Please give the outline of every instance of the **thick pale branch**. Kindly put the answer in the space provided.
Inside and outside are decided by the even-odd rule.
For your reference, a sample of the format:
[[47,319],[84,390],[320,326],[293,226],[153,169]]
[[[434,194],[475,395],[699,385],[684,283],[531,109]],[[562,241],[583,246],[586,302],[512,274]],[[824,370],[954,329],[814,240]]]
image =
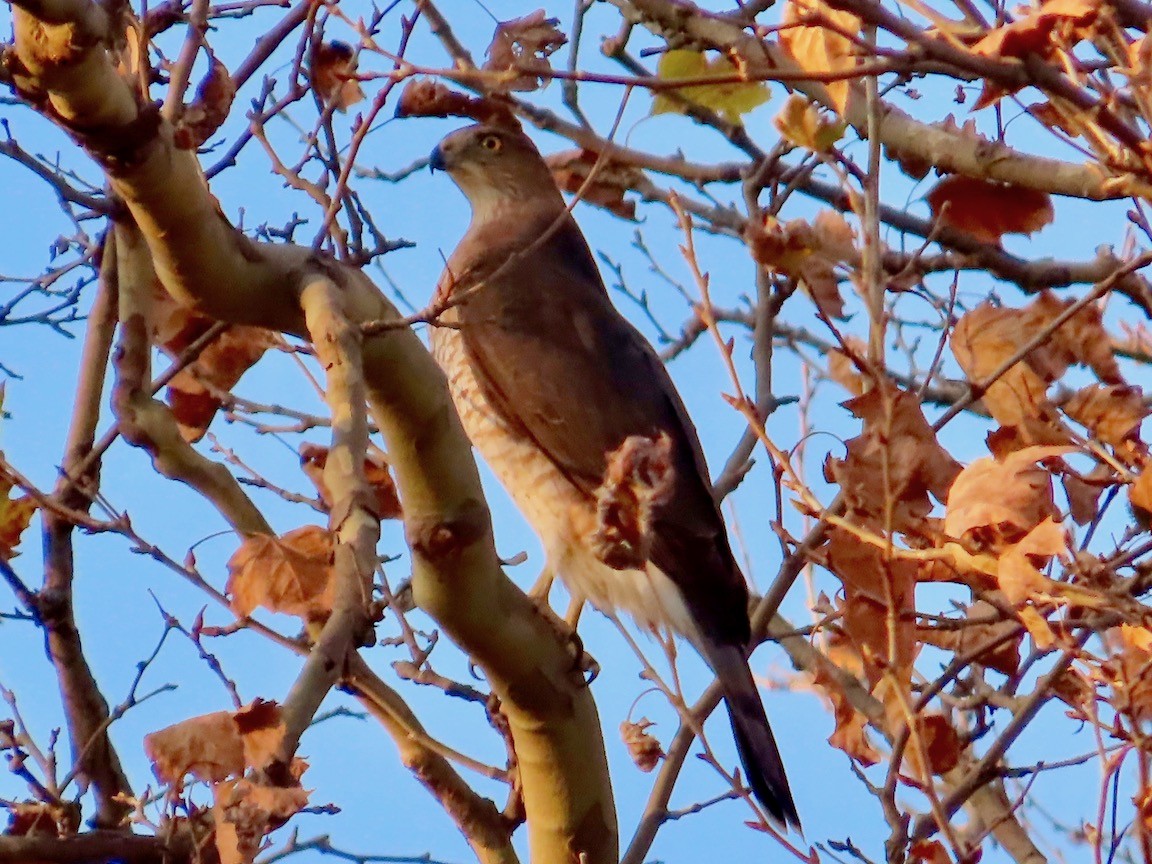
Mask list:
[[[596,707],[562,639],[500,571],[478,475],[468,443],[450,402],[444,378],[416,336],[407,330],[389,330],[364,340],[363,359],[369,399],[394,466],[414,562],[414,588],[417,601],[484,670],[508,718],[517,754],[534,860],[561,862],[582,851],[590,864],[616,861],[616,824],[605,755]],[[172,129],[149,111],[137,113],[128,85],[114,74],[100,42],[87,41],[59,63],[48,64],[36,53],[43,42],[41,24],[29,15],[47,7],[28,2],[16,22],[17,51],[31,73],[19,82],[25,93],[42,94],[106,169],[115,191],[126,202],[149,247],[162,284],[181,301],[222,320],[305,334],[299,298],[305,280],[324,273],[339,289],[350,321],[394,319],[398,314],[364,275],[301,247],[255,244],[230,225],[207,189],[194,154],[174,147]],[[76,69],[103,83],[105,91],[95,100]],[[88,6],[78,1],[65,7],[67,20],[83,19]]]

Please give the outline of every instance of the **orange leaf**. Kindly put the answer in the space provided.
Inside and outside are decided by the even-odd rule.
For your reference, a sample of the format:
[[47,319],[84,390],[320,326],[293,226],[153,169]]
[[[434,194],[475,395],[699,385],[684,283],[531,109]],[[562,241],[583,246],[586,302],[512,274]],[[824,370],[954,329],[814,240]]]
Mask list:
[[769,213],[760,224],[749,223],[745,230],[745,238],[755,260],[764,266],[800,280],[811,298],[826,316],[837,319],[843,316],[843,304],[834,267],[855,256],[854,232],[840,214],[823,210],[811,224],[799,218],[783,224]]
[[332,607],[332,569],[333,541],[331,533],[317,526],[303,526],[280,537],[257,535],[245,540],[228,562],[230,576],[225,590],[231,597],[232,608],[240,615],[250,615],[258,606],[310,620],[325,617]]
[[[996,379],[985,391],[983,401],[991,414],[1006,427],[1015,427],[1021,444],[1060,444],[1068,440],[1068,434],[1046,394],[1049,385],[1063,376],[1073,362],[1088,365],[1105,383],[1118,384],[1122,379],[1098,307],[1089,305],[1080,309],[1047,339]],[[1000,308],[985,303],[963,316],[956,326],[950,345],[954,355],[970,381],[982,385],[1007,362],[1019,355],[1021,349],[1032,340],[1036,333],[1066,312],[1072,302],[1059,299],[1044,291],[1031,304],[1021,309]]]
[[929,492],[942,503],[962,466],[937,444],[936,436],[923,415],[919,400],[912,394],[885,384],[842,404],[865,422],[863,434],[847,442],[845,459],[828,459],[825,471],[826,477],[841,486],[851,518],[857,524],[872,526],[876,531],[885,526],[904,533],[929,534],[925,520],[933,506],[928,496]]
[[1054,211],[1050,197],[1045,192],[958,175],[952,175],[942,179],[927,195],[932,214],[943,224],[957,229],[985,242],[998,244],[1002,236],[1009,233],[1031,234],[1054,221]]
[[[788,0],[784,9],[779,37],[781,45],[803,70],[819,74],[852,72],[858,62],[850,35],[856,35],[860,29],[860,19],[852,13],[831,8],[819,0]],[[845,114],[851,80],[845,79],[826,82],[825,87],[833,107],[840,116]]]
[[25,496],[12,499],[8,498],[12,488],[11,482],[4,478],[0,478],[0,560],[8,561],[19,554],[16,550],[23,532],[29,525],[33,514],[38,506],[32,498]]
[[[392,519],[401,518],[402,512],[396,488],[387,463],[382,456],[370,453],[364,460],[364,469],[365,479],[374,491],[374,503],[373,512],[379,519]],[[329,451],[328,447],[307,443],[301,446],[299,451],[302,469],[307,477],[312,481],[325,505],[330,509],[335,505],[323,477]]]
[[314,90],[324,104],[333,106],[343,112],[366,97],[356,76],[357,64],[354,48],[343,42],[331,41],[318,44],[313,51],[309,71]]
[[[1142,420],[1152,412],[1146,405],[1140,388],[1123,384],[1107,386],[1093,384],[1078,390],[1063,406],[1064,411],[1077,422],[1086,427],[1092,436],[1116,449],[1120,455],[1130,452],[1130,448],[1140,440],[1140,428]],[[1139,451],[1146,449],[1140,446]]]
[[580,200],[607,210],[622,218],[635,221],[636,202],[624,198],[625,193],[631,190],[640,178],[639,171],[607,159],[600,159],[597,154],[586,150],[571,150],[549,155],[545,160],[551,170],[556,183],[563,191],[581,196]]
[[191,718],[145,736],[144,749],[152,763],[154,772],[161,781],[178,787],[186,775],[191,774],[195,779],[216,782],[242,775],[247,768],[260,768],[266,764],[282,741],[285,730],[277,704],[257,699],[251,704],[234,712],[216,712]]
[[1011,638],[1006,638],[979,654],[976,663],[1010,676],[1018,671],[1020,659],[1019,649],[1022,637],[1014,620],[1002,618],[998,609],[985,601],[978,601],[968,608],[965,615],[966,624],[958,629],[927,627],[918,627],[918,638],[925,643],[959,654],[965,654],[1013,634]]
[[882,551],[840,528],[829,530],[826,565],[844,584],[845,596],[842,608],[844,628],[864,659],[864,670],[871,685],[888,678],[904,688],[908,685],[916,652],[916,630],[908,616],[915,608],[914,588],[917,569],[915,562],[885,559]]
[[162,782],[179,786],[188,773],[196,779],[208,781],[220,781],[230,776],[239,776],[246,768],[243,745],[230,712],[220,711],[188,719],[144,736],[144,750],[153,765],[153,771]]
[[1021,539],[1047,518],[1059,516],[1053,497],[1051,472],[1036,463],[1072,451],[1070,447],[1046,446],[1031,446],[1010,454],[1000,461],[988,457],[976,460],[959,473],[949,492],[943,530],[950,536],[958,538],[970,537],[982,545],[996,545]]
[[494,90],[501,92],[536,90],[551,70],[549,57],[569,40],[557,27],[558,19],[547,17],[543,9],[539,9],[526,16],[499,23],[487,51],[488,60],[483,67],[485,71],[500,73],[491,79]]

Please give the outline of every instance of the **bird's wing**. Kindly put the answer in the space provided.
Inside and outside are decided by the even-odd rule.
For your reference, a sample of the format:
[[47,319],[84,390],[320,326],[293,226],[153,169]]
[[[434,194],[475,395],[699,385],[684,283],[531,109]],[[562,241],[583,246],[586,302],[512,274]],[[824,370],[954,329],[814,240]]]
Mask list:
[[652,527],[652,561],[678,585],[704,634],[723,643],[745,645],[748,639],[747,590],[731,552],[721,517],[711,495],[706,469],[695,430],[662,362],[647,342],[613,307],[586,242],[574,222],[566,218],[560,227],[474,291],[459,308],[462,338],[478,381],[491,405],[513,429],[531,440],[589,500],[603,481],[608,457],[629,436],[667,434],[672,443],[674,486],[670,504],[656,512]]

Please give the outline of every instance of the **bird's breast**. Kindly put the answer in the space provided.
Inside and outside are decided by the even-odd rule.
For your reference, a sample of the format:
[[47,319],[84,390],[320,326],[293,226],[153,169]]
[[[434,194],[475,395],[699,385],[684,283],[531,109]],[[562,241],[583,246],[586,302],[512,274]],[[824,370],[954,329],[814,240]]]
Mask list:
[[431,341],[434,357],[445,371],[453,401],[469,438],[540,538],[551,569],[564,580],[569,590],[605,612],[625,611],[634,617],[641,626],[671,630],[693,637],[695,628],[680,591],[671,580],[650,563],[645,570],[613,570],[596,558],[585,538],[595,523],[594,506],[535,444],[506,423],[484,395],[458,329],[440,326],[433,330]]

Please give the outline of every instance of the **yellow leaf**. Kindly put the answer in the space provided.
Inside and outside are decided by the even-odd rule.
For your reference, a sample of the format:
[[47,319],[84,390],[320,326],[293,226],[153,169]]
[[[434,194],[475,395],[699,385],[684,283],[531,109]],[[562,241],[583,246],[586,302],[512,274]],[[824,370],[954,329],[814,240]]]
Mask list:
[[801,96],[791,95],[781,112],[774,120],[774,124],[783,137],[795,145],[817,152],[827,152],[842,136],[848,125],[843,121],[831,122],[822,117],[816,107]]
[[741,73],[737,66],[726,57],[718,56],[709,61],[702,52],[684,49],[665,51],[659,62],[657,72],[659,78],[666,81],[695,80],[714,78],[729,79],[722,83],[710,84],[685,84],[672,90],[680,99],[661,93],[656,93],[651,113],[655,115],[665,113],[685,113],[685,107],[682,100],[716,111],[732,122],[739,123],[742,115],[769,100],[769,91],[762,82],[743,82],[730,80]]

